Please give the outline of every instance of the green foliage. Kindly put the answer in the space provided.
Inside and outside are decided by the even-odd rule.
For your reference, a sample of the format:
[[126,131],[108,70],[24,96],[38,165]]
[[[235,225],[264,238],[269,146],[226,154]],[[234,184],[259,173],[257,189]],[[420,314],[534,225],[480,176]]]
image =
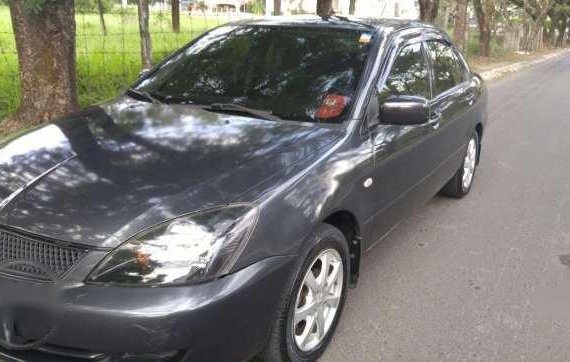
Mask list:
[[563,16],[570,17],[570,1],[566,0],[560,0],[554,5],[553,9],[554,13],[558,16]]
[[170,21],[171,17],[171,14],[167,12],[160,12],[156,14],[154,14],[151,18],[151,20],[156,24],[166,23]]
[[[97,0],[75,0],[75,8],[77,13],[98,13],[98,7]],[[114,0],[101,0],[103,7],[103,12],[108,13],[113,10],[114,4]]]
[[[469,58],[474,57],[478,57],[480,54],[480,43],[478,33],[472,33],[469,37],[466,43],[466,46],[464,51],[465,55]],[[491,38],[490,46],[491,50],[491,57],[500,58],[508,53],[509,50],[504,48],[506,47],[503,44],[503,38],[495,36]]]
[[256,14],[260,14],[260,15],[265,13],[265,1],[263,0],[254,0],[249,4],[252,13]]

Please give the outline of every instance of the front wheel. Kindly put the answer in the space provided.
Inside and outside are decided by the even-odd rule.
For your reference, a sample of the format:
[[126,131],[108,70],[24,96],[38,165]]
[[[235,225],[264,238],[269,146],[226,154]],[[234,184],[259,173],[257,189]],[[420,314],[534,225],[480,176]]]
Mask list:
[[459,169],[443,188],[440,193],[444,195],[457,198],[461,198],[468,194],[472,186],[474,175],[476,170],[480,144],[477,132],[474,131],[468,142],[466,153],[462,164]]
[[314,245],[293,277],[293,288],[285,293],[285,297],[278,313],[270,339],[262,356],[262,360],[273,361],[312,361],[321,356],[331,339],[341,314],[345,299],[348,280],[348,244],[342,232],[333,226],[322,224],[315,231],[309,241],[309,245]]

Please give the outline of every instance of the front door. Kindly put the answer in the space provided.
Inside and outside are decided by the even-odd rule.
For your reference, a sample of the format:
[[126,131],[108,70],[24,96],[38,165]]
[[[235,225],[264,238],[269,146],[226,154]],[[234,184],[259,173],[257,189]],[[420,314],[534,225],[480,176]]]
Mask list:
[[[417,206],[434,195],[425,186],[431,174],[441,160],[434,150],[438,146],[434,136],[439,127],[439,118],[420,125],[394,125],[382,123],[382,115],[380,114],[380,124],[371,130],[375,162],[373,175],[374,189],[374,213],[371,241],[375,241],[387,233]],[[430,75],[429,64],[421,36],[417,35],[399,45],[388,75],[384,83],[379,85],[377,97],[379,106],[391,96],[412,96],[421,97],[427,100],[431,99]]]

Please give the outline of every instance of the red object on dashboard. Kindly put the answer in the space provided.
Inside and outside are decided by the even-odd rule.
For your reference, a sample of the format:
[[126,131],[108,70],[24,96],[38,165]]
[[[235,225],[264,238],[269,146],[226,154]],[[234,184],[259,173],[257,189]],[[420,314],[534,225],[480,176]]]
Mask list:
[[329,94],[324,97],[322,102],[315,115],[316,118],[322,119],[326,119],[335,118],[341,115],[348,103],[349,98],[345,96],[337,94]]

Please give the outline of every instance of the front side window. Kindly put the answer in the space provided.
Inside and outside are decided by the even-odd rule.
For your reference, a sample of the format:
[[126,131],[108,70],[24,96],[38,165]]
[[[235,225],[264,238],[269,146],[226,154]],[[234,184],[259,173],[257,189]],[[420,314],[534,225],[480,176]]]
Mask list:
[[416,96],[430,99],[430,91],[429,76],[426,58],[424,56],[421,43],[407,45],[400,49],[395,59],[388,77],[379,95],[380,104],[391,96]]
[[434,95],[437,95],[459,84],[465,80],[466,70],[462,62],[451,45],[444,42],[443,41],[427,41],[427,49],[433,66],[434,82]]
[[168,61],[135,88],[139,91],[143,91],[162,101],[184,103],[188,102],[205,105],[216,103],[230,103],[269,112],[283,119],[310,122],[326,121],[333,123],[341,123],[346,119],[349,107],[355,99],[358,83],[367,61],[370,50],[372,34],[362,30],[334,28],[272,26],[268,25],[239,25],[221,27],[209,33]]

